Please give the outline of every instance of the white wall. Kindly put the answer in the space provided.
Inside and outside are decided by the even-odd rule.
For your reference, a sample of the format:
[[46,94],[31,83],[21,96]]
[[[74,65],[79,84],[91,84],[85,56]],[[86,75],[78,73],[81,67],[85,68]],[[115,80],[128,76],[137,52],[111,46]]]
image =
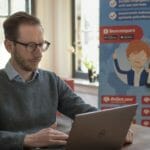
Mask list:
[[51,70],[57,73],[59,76],[64,77],[71,77],[71,53],[69,53],[68,48],[70,47],[71,43],[71,8],[70,0],[36,0],[36,15],[41,21],[44,27],[45,33],[45,38],[49,41],[51,42],[51,46],[48,51],[44,53],[42,61],[40,64],[40,67],[46,69]]

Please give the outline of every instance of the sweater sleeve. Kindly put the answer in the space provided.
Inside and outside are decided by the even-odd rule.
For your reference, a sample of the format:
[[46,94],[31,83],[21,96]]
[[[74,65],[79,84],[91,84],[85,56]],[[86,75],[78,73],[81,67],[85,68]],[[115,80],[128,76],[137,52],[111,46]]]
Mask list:
[[4,131],[0,131],[0,149],[5,150],[23,150],[23,145],[25,134],[22,132],[14,132]]
[[122,70],[120,67],[117,59],[114,59],[114,64],[116,68],[117,71],[122,74],[127,74],[128,72],[129,71]]
[[58,106],[58,110],[62,113],[73,119],[76,117],[74,116],[81,113],[92,112],[90,111],[95,111],[98,109],[90,105],[85,103],[82,98],[76,95],[65,82],[58,77],[56,77],[57,79],[58,93],[59,99]]

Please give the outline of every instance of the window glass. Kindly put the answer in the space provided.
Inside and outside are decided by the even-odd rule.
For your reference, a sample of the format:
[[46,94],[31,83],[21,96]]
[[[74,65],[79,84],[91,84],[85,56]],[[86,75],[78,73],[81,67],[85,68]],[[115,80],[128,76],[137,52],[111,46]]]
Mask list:
[[21,10],[22,11],[26,11],[26,4],[25,0],[11,0],[11,14]]
[[100,71],[98,71],[99,69],[99,0],[76,0],[75,5],[75,66],[76,72],[80,72],[87,73],[88,71],[88,66],[85,64],[89,63],[93,65],[97,73]]
[[31,11],[31,1],[29,0],[0,0],[0,68],[4,68],[6,64],[10,57],[9,53],[7,51],[4,46],[4,38],[3,23],[4,21],[9,15],[10,14],[14,13],[18,11],[26,11],[30,13]]
[[8,0],[0,0],[0,16],[7,16],[8,14]]
[[3,43],[4,39],[3,24],[3,23],[6,18],[7,17],[3,17],[1,18],[0,16],[0,68],[3,68],[8,60],[9,59],[9,55],[4,46],[4,41]]
[[4,39],[3,27],[3,23],[6,18],[1,18],[0,16],[0,41],[1,43]]

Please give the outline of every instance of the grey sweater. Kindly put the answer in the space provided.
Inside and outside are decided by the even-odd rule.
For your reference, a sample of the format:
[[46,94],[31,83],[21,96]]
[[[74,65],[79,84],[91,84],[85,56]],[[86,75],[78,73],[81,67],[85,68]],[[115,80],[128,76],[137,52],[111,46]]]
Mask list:
[[29,133],[33,133],[43,128],[48,127],[56,121],[56,114],[57,110],[73,119],[74,119],[75,115],[77,114],[96,110],[96,108],[84,103],[83,100],[74,93],[73,94],[72,90],[65,84],[66,83],[53,73],[47,71],[39,70],[39,76],[32,81],[28,83],[24,83],[15,81],[14,80],[10,81],[4,70],[0,70],[0,149],[5,150],[23,150],[23,143],[25,135]]

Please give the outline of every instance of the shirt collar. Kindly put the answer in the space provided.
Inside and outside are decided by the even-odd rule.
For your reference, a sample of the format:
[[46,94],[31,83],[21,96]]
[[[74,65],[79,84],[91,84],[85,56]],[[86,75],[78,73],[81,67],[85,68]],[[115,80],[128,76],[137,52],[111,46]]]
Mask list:
[[137,72],[135,68],[132,68],[133,71],[138,74],[141,74],[144,69],[145,68],[142,68]]
[[[10,62],[9,60],[5,67],[4,71],[5,71],[7,75],[10,80],[14,80],[22,82],[26,82],[21,76],[20,75],[15,69]],[[32,79],[30,81],[26,81],[28,82],[31,82],[33,80],[39,75],[39,71],[37,70],[36,70],[33,75]]]

